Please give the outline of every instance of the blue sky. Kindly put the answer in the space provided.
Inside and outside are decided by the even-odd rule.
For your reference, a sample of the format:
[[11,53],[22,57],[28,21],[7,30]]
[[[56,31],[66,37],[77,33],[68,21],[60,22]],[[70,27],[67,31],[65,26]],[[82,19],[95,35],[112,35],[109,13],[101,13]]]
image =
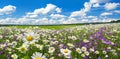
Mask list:
[[120,1],[118,0],[0,0],[0,23],[3,24],[59,24],[78,23],[95,22],[108,22],[112,20],[116,20],[120,19]]

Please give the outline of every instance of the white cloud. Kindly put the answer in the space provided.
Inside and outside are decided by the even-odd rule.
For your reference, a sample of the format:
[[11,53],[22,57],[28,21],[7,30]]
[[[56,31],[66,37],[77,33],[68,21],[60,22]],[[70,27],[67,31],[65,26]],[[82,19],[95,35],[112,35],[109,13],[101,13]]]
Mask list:
[[109,0],[90,0],[90,3],[102,3],[109,2]]
[[51,20],[53,19],[49,20],[49,24],[59,24],[57,22],[59,21],[55,20]]
[[35,14],[28,14],[25,16],[23,17],[30,18],[37,18],[39,16]]
[[75,23],[79,23],[77,19],[75,18],[68,18],[67,20],[63,19],[59,20],[61,24],[70,24]]
[[92,4],[88,2],[85,2],[84,5],[84,11],[86,12],[90,11]]
[[67,17],[65,15],[55,14],[51,14],[50,17],[54,19],[63,18]]
[[[55,5],[51,4],[47,4],[45,8],[42,8],[36,9],[32,12],[27,12],[26,15],[22,16],[24,17],[18,18],[5,18],[0,20],[0,23],[5,24],[52,24],[56,23],[57,25],[58,20],[60,20],[66,17],[66,16],[59,14],[60,12],[61,14],[61,8],[60,8]],[[7,7],[3,8],[6,9],[6,8]],[[9,10],[11,10],[10,8]]]
[[61,13],[61,8],[56,8],[55,11],[56,9],[57,13]]
[[93,18],[91,22],[99,22],[99,21],[96,17],[94,20]]
[[106,10],[112,10],[117,8],[120,4],[118,3],[106,3],[104,6]]
[[99,0],[90,0],[90,3],[99,3],[101,1]]
[[84,22],[82,23],[87,22],[88,22],[88,19],[82,19],[81,22]]
[[[36,9],[32,12],[27,12],[26,15],[22,16],[24,17],[18,18],[8,18],[2,19],[0,20],[0,24],[37,24],[35,25],[44,24],[65,24],[78,23],[82,23],[97,22],[106,22],[111,20],[112,19],[108,19],[106,21],[103,16],[106,16],[107,19],[107,14],[108,15],[112,15],[114,13],[108,12],[104,12],[100,14],[100,17],[96,16],[88,15],[87,14],[88,11],[89,13],[93,6],[94,7],[101,7],[99,4],[102,2],[99,0],[93,0],[95,1],[85,2],[84,4],[84,8],[80,9],[81,10],[71,12],[71,14],[69,16],[61,14],[62,11],[61,8],[60,8],[55,5],[51,4],[47,4],[46,7],[42,8]],[[116,10],[112,12],[119,13],[120,13],[120,12],[119,10]],[[102,17],[103,17],[103,18],[99,18]]]
[[85,11],[83,10],[85,9],[83,9],[79,11],[75,11],[71,13],[70,17],[82,17],[86,15]]
[[94,5],[93,3],[93,7],[100,7],[99,3],[95,3]]
[[16,7],[11,5],[7,5],[9,6],[5,6],[2,8],[0,8],[0,15],[9,14],[13,13],[16,9]]
[[102,15],[100,16],[104,16],[111,15],[113,14],[109,12],[104,12],[100,14]]
[[38,18],[46,16],[44,17],[46,17],[51,14],[57,13],[61,13],[61,8],[60,8],[55,5],[51,4],[47,4],[45,8],[42,8],[36,9],[32,12],[27,12],[25,16],[22,17],[33,18]]
[[82,10],[72,12],[70,16],[71,17],[81,17],[86,16],[86,12],[89,12],[91,10],[92,4],[93,3],[87,2],[84,3],[84,8],[80,9]]
[[113,20],[111,19],[105,19],[101,20],[101,22],[109,22]]
[[0,24],[16,24],[17,22],[16,23],[16,18],[6,18],[4,19],[0,19]]
[[120,14],[120,10],[116,10],[113,12]]
[[49,13],[52,12],[60,13],[61,12],[61,8],[59,8],[56,6],[52,4],[46,4],[48,5],[44,8],[35,9],[34,12],[29,12],[26,14],[33,14],[40,15],[38,14],[44,15]]
[[87,18],[97,18],[97,16],[87,16]]
[[80,9],[82,10],[72,12],[70,16],[71,17],[81,17],[86,16],[87,12],[89,12],[90,11],[92,7],[100,7],[99,3],[106,2],[108,2],[108,0],[104,1],[105,0],[90,0],[89,2],[85,2],[84,4],[84,8]]
[[43,18],[39,20],[38,23],[44,24],[48,24],[49,21],[48,18]]

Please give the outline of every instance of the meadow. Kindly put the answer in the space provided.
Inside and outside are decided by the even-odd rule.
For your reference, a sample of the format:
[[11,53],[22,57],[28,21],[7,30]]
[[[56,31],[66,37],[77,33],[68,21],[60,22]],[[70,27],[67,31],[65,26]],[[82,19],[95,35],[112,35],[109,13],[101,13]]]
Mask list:
[[0,27],[0,59],[120,59],[120,23],[112,23],[108,24],[99,24],[91,25],[93,24],[87,25],[64,25],[58,26],[60,25],[53,26],[47,25],[49,26],[4,26]]

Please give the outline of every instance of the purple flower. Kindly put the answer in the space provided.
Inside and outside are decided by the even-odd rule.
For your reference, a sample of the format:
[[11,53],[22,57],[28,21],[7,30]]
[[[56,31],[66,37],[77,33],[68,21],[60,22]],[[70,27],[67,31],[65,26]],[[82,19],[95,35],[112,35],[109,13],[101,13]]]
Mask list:
[[98,59],[101,59],[99,56]]
[[85,56],[84,59],[89,59],[89,57],[87,56]]

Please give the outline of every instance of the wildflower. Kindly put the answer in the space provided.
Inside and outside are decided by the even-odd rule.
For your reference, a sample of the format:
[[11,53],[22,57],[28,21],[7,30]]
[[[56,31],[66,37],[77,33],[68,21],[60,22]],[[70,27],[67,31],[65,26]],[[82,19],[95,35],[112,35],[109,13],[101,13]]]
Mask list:
[[83,53],[87,56],[89,56],[89,52],[87,51]]
[[70,55],[71,54],[71,50],[70,50],[66,48],[67,49],[60,49],[61,53],[65,55]]
[[96,54],[99,54],[99,51],[95,51]]
[[103,54],[106,54],[108,52],[104,51],[103,50]]
[[108,56],[109,55],[105,55],[106,59]]
[[83,40],[84,43],[88,43],[90,41],[86,39]]
[[52,59],[56,59],[53,57],[49,58]]
[[85,57],[85,55],[83,54],[80,55],[83,57]]
[[43,40],[42,39],[43,43],[47,44],[49,41],[50,40]]
[[89,51],[94,52],[94,49],[92,48],[89,49],[91,50]]
[[64,55],[66,59],[67,58],[71,58],[71,55]]
[[14,59],[17,59],[19,57],[15,54],[13,54],[10,56]]
[[37,40],[35,34],[32,32],[28,33],[24,33],[26,34],[23,36],[23,42],[27,42],[28,43],[33,42],[37,42]]
[[6,44],[2,44],[1,43],[0,48],[4,49],[3,48],[7,46]]
[[81,50],[83,51],[87,51],[87,48],[86,47],[82,47]]
[[107,47],[107,49],[111,49],[111,47]]
[[69,43],[66,44],[71,48],[75,47],[74,46],[73,44]]
[[82,53],[81,49],[80,48],[76,48],[76,50],[79,54]]
[[120,50],[120,48],[117,48],[117,50]]
[[68,39],[77,40],[76,36],[68,36]]
[[28,47],[23,45],[24,46],[22,46],[18,48],[17,49],[22,53],[26,53],[26,52],[28,49]]
[[14,47],[18,44],[16,43],[18,42],[14,41],[10,44]]
[[30,57],[33,59],[47,59],[46,56],[45,56],[38,52],[36,52]]
[[36,44],[36,47],[40,49],[41,51],[43,49],[43,45]]
[[52,53],[56,50],[55,49],[54,47],[50,47],[48,52],[51,53]]

